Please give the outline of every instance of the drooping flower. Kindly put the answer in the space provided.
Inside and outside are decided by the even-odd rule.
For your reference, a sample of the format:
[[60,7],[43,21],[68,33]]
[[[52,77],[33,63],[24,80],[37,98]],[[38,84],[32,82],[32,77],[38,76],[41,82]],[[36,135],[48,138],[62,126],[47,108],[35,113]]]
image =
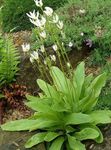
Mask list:
[[88,46],[90,49],[92,47],[93,43],[91,39],[87,39],[85,40],[86,46]]
[[44,64],[47,65],[47,61],[45,60],[44,59]]
[[32,19],[37,20],[39,16],[39,12],[36,13],[35,10],[32,12],[26,13],[28,17]]
[[57,51],[58,47],[55,43],[52,47],[54,51]]
[[70,68],[71,66],[71,65],[68,61],[67,63],[67,67]]
[[44,26],[46,22],[45,16],[44,18],[42,15],[40,22],[41,22],[41,26]]
[[31,56],[30,61],[31,59],[34,60],[38,60],[39,59],[39,55],[37,51],[35,51],[29,56]]
[[84,9],[80,9],[79,12],[81,14],[85,14],[86,10]]
[[56,60],[56,56],[54,55],[50,55],[51,60],[55,62]]
[[59,17],[56,13],[53,17],[53,23],[58,23],[59,19]]
[[59,29],[63,29],[63,22],[61,21],[59,21],[57,25],[57,26]]
[[35,20],[30,18],[31,19],[29,19],[31,23],[38,27],[41,27],[41,24],[39,19]]
[[84,33],[82,32],[79,34],[82,36],[84,36]]
[[48,16],[52,16],[53,12],[53,9],[49,7],[45,7],[44,13]]
[[34,1],[36,5],[36,6],[41,7],[43,6],[43,4],[42,0],[34,0]]
[[43,54],[45,51],[44,45],[41,45],[40,50]]
[[41,19],[37,19],[35,20],[30,18],[30,22],[36,26],[40,28],[43,28],[45,26],[46,20],[42,15]]
[[24,43],[21,45],[22,47],[23,52],[28,52],[30,49],[30,44],[26,43],[24,45]]
[[46,32],[44,31],[43,30],[40,34],[41,37],[45,39],[46,37]]
[[30,62],[33,63],[34,62],[34,58],[32,57],[30,57]]
[[71,42],[69,42],[68,46],[71,47],[73,46],[73,43]]

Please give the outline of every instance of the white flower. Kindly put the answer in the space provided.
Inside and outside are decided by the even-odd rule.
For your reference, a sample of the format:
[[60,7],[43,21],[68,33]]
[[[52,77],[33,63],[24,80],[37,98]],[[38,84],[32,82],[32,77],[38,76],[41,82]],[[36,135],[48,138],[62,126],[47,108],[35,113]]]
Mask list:
[[30,18],[31,19],[29,19],[31,23],[38,27],[41,27],[41,24],[39,19],[35,20]]
[[79,34],[82,36],[84,36],[84,33],[82,32]]
[[41,22],[41,26],[44,26],[46,22],[46,20],[42,15],[40,22]]
[[43,54],[45,51],[44,44],[43,46],[42,44],[40,50]]
[[39,12],[36,13],[35,10],[33,12],[29,12],[29,13],[30,14],[26,13],[28,17],[32,19],[37,20],[39,16]]
[[51,60],[55,62],[56,60],[56,56],[54,55],[50,55]]
[[59,21],[57,25],[57,26],[59,29],[63,29],[63,22],[61,21]]
[[67,63],[67,67],[70,68],[71,66],[71,65],[68,61]]
[[53,12],[53,9],[49,7],[45,7],[44,13],[48,16],[52,16]]
[[44,31],[40,33],[40,36],[45,39],[46,37],[46,32]]
[[59,18],[57,14],[56,13],[53,17],[53,23],[57,23],[59,20]]
[[34,62],[34,58],[32,57],[30,57],[30,62],[33,63]]
[[31,60],[38,60],[39,58],[38,52],[36,51],[34,51],[31,55],[30,61]]
[[62,41],[62,46],[64,46],[64,43]]
[[30,44],[26,43],[25,45],[23,42],[22,46],[21,44],[23,52],[28,52],[30,49]]
[[43,6],[43,4],[42,0],[34,0],[34,1],[36,5],[36,6],[41,7]]
[[52,47],[54,51],[57,51],[58,48],[56,44],[55,43]]
[[79,12],[81,14],[85,14],[86,10],[85,12],[85,9],[80,9]]
[[44,28],[42,27],[45,26],[46,20],[42,15],[42,18],[41,19],[37,19],[35,20],[30,18],[30,22],[36,26],[40,28]]
[[69,42],[68,46],[71,47],[73,46],[73,43],[71,42]]
[[44,64],[47,65],[47,61],[45,60],[44,59]]

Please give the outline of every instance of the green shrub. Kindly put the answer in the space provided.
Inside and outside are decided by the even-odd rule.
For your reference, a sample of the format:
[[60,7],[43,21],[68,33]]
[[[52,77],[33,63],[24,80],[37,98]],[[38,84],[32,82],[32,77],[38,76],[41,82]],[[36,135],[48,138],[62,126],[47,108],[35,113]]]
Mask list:
[[4,37],[6,38],[1,38],[0,41],[0,45],[1,43],[0,48],[0,87],[5,84],[5,85],[11,83],[13,80],[14,82],[15,76],[16,74],[18,70],[19,70],[18,65],[20,61],[19,60],[19,55],[15,47],[14,47],[12,39],[8,37]]
[[[31,29],[31,23],[30,25],[29,20],[27,16],[26,17],[26,13],[28,13],[28,12],[33,10],[36,9],[35,5],[34,0],[15,0],[17,1],[13,0],[4,0],[3,6],[4,6],[2,10],[3,27],[3,30],[7,32],[9,32],[9,31],[14,29],[14,31],[17,31],[27,29]],[[68,0],[60,0],[62,1],[56,0],[44,0],[44,4],[48,6],[50,6],[55,9],[59,7],[65,2]]]
[[49,143],[47,149],[50,150],[60,150],[65,149],[70,150],[68,149],[75,150],[85,150],[85,145],[81,143],[81,141],[89,139],[95,140],[96,142],[100,143],[104,140],[102,134],[97,125],[111,123],[111,111],[103,110],[98,110],[94,111],[94,107],[96,106],[98,99],[100,93],[102,88],[105,84],[106,78],[106,74],[104,73],[100,75],[95,78],[91,74],[85,77],[84,63],[82,62],[77,68],[74,72],[71,78],[67,78],[63,72],[56,67],[51,67],[50,74],[53,80],[53,85],[51,85],[42,80],[38,79],[37,82],[42,90],[44,94],[40,96],[42,97],[27,96],[29,102],[26,103],[27,106],[36,111],[33,116],[28,119],[24,119],[7,123],[1,126],[3,130],[12,131],[21,131],[26,130],[33,131],[39,129],[41,129],[42,132],[36,134],[29,139],[25,145],[26,148],[31,148],[31,147],[44,141]]

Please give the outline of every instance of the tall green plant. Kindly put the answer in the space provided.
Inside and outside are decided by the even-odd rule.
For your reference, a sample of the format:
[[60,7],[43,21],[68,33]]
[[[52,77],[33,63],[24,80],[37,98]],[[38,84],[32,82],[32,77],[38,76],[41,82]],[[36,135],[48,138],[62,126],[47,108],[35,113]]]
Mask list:
[[5,37],[7,38],[4,38],[3,42],[2,40],[3,47],[0,47],[1,56],[0,69],[0,86],[2,86],[4,84],[8,84],[12,82],[14,79],[15,81],[15,76],[18,70],[19,70],[18,65],[20,61],[19,60],[19,54],[16,49],[11,38]]
[[28,95],[27,98],[30,101],[26,103],[27,106],[36,111],[33,116],[28,119],[24,119],[7,123],[1,126],[2,130],[13,131],[20,131],[27,130],[32,131],[40,129],[42,131],[36,134],[29,139],[25,145],[26,148],[31,148],[31,147],[44,141],[49,143],[48,150],[61,150],[65,149],[70,150],[85,150],[85,145],[81,143],[84,140],[91,139],[99,143],[103,142],[103,137],[101,132],[98,127],[99,124],[111,123],[111,111],[102,110],[98,110],[94,111],[93,109],[96,105],[100,93],[102,88],[105,84],[106,78],[106,74],[104,73],[100,75],[95,78],[91,74],[85,77],[84,62],[78,65],[76,70],[73,73],[71,79],[66,77],[63,72],[56,67],[51,67],[50,74],[53,80],[53,85],[51,85],[42,80],[38,79],[37,82],[39,86],[43,91],[43,95],[40,97],[36,97]]

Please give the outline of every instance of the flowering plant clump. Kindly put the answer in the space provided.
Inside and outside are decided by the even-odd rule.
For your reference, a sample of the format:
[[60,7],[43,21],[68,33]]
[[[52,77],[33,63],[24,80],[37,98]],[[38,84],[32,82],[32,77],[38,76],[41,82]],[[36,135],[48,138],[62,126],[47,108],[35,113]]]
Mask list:
[[[63,30],[64,26],[63,22],[60,20],[58,15],[54,12],[52,8],[48,7],[44,7],[44,6],[41,0],[34,0],[37,7],[39,7],[41,11],[41,14],[38,10],[37,13],[35,10],[32,12],[27,13],[27,17],[28,16],[30,21],[35,27],[36,31],[36,35],[38,43],[40,43],[39,47],[36,50],[32,51],[30,49],[30,45],[28,44],[27,43],[22,45],[22,47],[23,51],[29,53],[30,55],[30,59],[31,63],[32,63],[36,62],[39,67],[38,67],[41,74],[42,74],[43,77],[45,72],[46,74],[46,70],[48,70],[52,65],[56,65],[56,64],[57,59],[63,71],[63,63],[69,65],[66,65],[68,69],[71,68],[71,65],[66,52],[64,45],[64,43],[62,43],[60,39],[65,38],[65,34]],[[45,42],[50,35],[51,40],[52,38],[53,43],[49,49],[51,50],[46,49],[45,44]],[[70,41],[68,47],[71,48],[73,45],[72,41],[71,43]],[[42,69],[42,70],[40,69],[41,67]],[[45,68],[44,66],[45,64]]]

